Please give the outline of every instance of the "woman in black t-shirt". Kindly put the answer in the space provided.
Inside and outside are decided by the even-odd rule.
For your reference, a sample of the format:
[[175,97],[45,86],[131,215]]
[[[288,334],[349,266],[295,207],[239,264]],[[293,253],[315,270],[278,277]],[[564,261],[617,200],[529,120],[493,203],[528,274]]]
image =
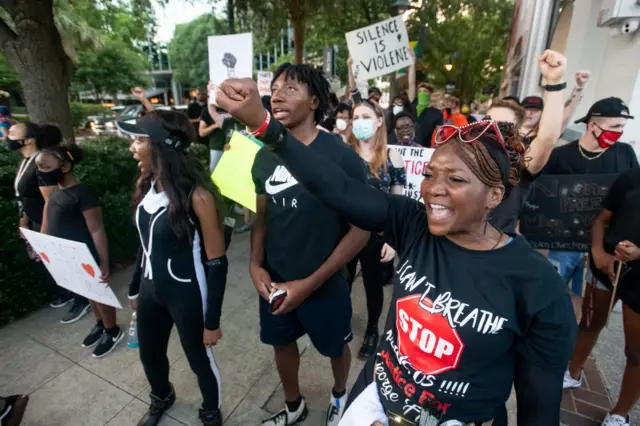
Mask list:
[[199,416],[204,425],[211,426],[222,425],[221,413],[220,374],[211,348],[222,338],[220,319],[228,267],[219,206],[220,194],[195,157],[189,153],[190,143],[195,140],[195,132],[185,115],[172,111],[155,111],[147,114],[134,125],[118,122],[117,127],[132,138],[131,150],[140,170],[135,192],[135,220],[140,236],[141,248],[129,292],[131,304],[137,315],[140,358],[151,388],[151,407],[138,424],[142,426],[155,426],[175,401],[175,392],[169,381],[169,364],[166,352],[172,328],[176,325],[184,351],[191,367],[198,379],[203,401]]
[[507,425],[504,406],[514,385],[517,393],[519,425],[551,425],[559,423],[563,373],[575,339],[576,325],[568,292],[551,265],[520,236],[505,234],[487,223],[488,215],[517,181],[518,171],[525,157],[523,144],[514,126],[501,126],[485,121],[461,128],[443,126],[439,132],[438,146],[427,168],[421,190],[425,205],[407,198],[383,193],[351,179],[335,166],[300,143],[275,119],[266,126],[255,82],[245,80],[226,80],[217,91],[216,101],[270,146],[297,180],[316,196],[356,226],[373,231],[385,231],[386,240],[399,252],[399,266],[396,272],[393,297],[384,334],[374,361],[364,368],[359,381],[365,390],[351,393],[353,400],[340,425],[388,424],[390,417],[406,419],[411,424],[432,424],[447,421],[476,424],[493,420],[495,426]]
[[[373,187],[386,193],[403,194],[406,174],[401,154],[396,149],[387,149],[386,136],[386,128],[383,110],[371,101],[366,100],[355,106],[353,113],[353,131],[350,142],[354,149],[361,157],[366,167],[367,182]],[[378,325],[383,306],[384,296],[383,289],[386,265],[393,261],[396,252],[385,242],[383,236],[373,233],[367,244],[361,251],[347,266],[348,271],[353,282],[358,261],[360,262],[363,281],[367,302],[368,321],[365,336],[359,353],[361,357],[367,358],[373,355],[379,339],[379,332]]]
[[45,200],[55,187],[43,187],[38,185],[35,160],[42,149],[58,145],[62,139],[58,129],[57,137],[50,131],[45,133],[42,128],[34,123],[27,122],[14,125],[9,129],[7,143],[9,150],[19,152],[23,157],[18,169],[14,183],[15,194],[19,201],[20,211],[20,226],[29,229],[39,232],[42,224],[42,216]]
[[[73,174],[74,165],[83,160],[83,151],[75,144],[44,149],[36,159],[38,180],[45,186],[55,186],[48,199],[44,214],[46,220],[42,232],[52,236],[86,244],[100,269],[100,280],[106,283],[109,281],[110,269],[107,239],[102,217],[102,209],[86,184],[79,182]],[[116,325],[116,308],[90,300],[97,322],[82,343],[83,348],[96,346],[93,352],[93,357],[100,358],[109,354],[124,336],[124,332]]]

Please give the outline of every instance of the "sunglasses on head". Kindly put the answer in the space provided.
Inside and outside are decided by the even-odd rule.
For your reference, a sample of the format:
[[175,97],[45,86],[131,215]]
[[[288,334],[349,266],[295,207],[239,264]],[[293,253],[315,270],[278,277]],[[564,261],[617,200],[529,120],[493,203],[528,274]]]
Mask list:
[[498,126],[497,122],[490,120],[483,120],[465,126],[459,127],[451,125],[443,125],[437,130],[435,141],[436,146],[441,145],[456,137],[461,141],[465,143],[474,143],[486,134],[493,135],[500,144],[503,151],[508,155],[509,154],[505,144],[503,136]]

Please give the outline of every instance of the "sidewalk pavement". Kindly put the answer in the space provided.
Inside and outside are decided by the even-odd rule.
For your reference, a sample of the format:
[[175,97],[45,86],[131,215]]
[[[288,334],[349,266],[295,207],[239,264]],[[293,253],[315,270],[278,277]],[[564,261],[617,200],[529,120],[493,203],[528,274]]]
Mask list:
[[[29,393],[31,397],[23,423],[27,426],[134,426],[147,409],[149,388],[136,349],[129,349],[124,340],[110,355],[101,359],[91,358],[91,349],[81,348],[81,342],[95,322],[91,314],[74,324],[62,325],[59,321],[65,310],[43,309],[0,330],[0,394]],[[260,420],[283,408],[284,400],[271,349],[259,341],[258,298],[248,275],[249,237],[247,233],[234,236],[228,255],[230,266],[222,319],[223,339],[213,350],[222,375],[222,409],[226,426],[245,426],[260,425]],[[171,377],[178,399],[161,423],[162,426],[200,425],[196,415],[201,399],[196,380],[185,357],[174,329],[168,348],[168,355],[171,365]],[[322,426],[332,384],[332,375],[329,361],[321,357],[304,336],[299,342],[301,354],[300,383],[311,412],[302,425]],[[604,332],[596,354],[607,387],[617,392],[624,363],[620,314],[614,314],[611,328]],[[356,356],[366,327],[366,303],[361,281],[354,283],[353,300],[353,329],[355,338],[351,344],[353,358],[349,387],[355,380],[363,364]],[[127,287],[131,272],[130,268],[114,275],[112,285],[120,300],[126,302]],[[117,314],[119,326],[127,329],[132,310],[127,306]],[[509,403],[510,424],[515,425],[515,402],[512,397]],[[387,311],[391,289],[389,285],[385,289],[385,316]],[[640,407],[633,415],[640,419]]]

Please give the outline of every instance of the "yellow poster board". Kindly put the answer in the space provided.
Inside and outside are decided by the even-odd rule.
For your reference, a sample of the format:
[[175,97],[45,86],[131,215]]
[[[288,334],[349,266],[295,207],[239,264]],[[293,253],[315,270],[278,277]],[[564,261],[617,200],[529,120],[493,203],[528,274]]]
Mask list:
[[256,198],[255,187],[252,179],[251,170],[257,153],[261,147],[260,141],[245,136],[238,132],[234,132],[229,143],[229,148],[224,152],[211,177],[213,181],[219,188],[223,196],[229,198],[254,212],[256,211]]

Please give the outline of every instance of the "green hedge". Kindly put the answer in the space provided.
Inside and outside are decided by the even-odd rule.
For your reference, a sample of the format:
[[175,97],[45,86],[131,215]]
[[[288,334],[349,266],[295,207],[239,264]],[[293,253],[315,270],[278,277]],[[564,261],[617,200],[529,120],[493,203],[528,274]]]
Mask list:
[[[132,159],[126,139],[115,137],[106,137],[83,141],[81,146],[85,152],[85,160],[76,167],[75,173],[79,180],[89,185],[103,205],[105,226],[108,236],[111,255],[115,265],[124,265],[132,262],[139,244],[138,234],[133,223],[133,210],[131,205],[133,184],[137,173],[136,162]],[[10,322],[44,305],[50,298],[52,283],[44,267],[36,264],[28,258],[23,240],[18,236],[18,223],[17,206],[13,192],[13,182],[20,157],[5,151],[0,156],[0,325]]]

